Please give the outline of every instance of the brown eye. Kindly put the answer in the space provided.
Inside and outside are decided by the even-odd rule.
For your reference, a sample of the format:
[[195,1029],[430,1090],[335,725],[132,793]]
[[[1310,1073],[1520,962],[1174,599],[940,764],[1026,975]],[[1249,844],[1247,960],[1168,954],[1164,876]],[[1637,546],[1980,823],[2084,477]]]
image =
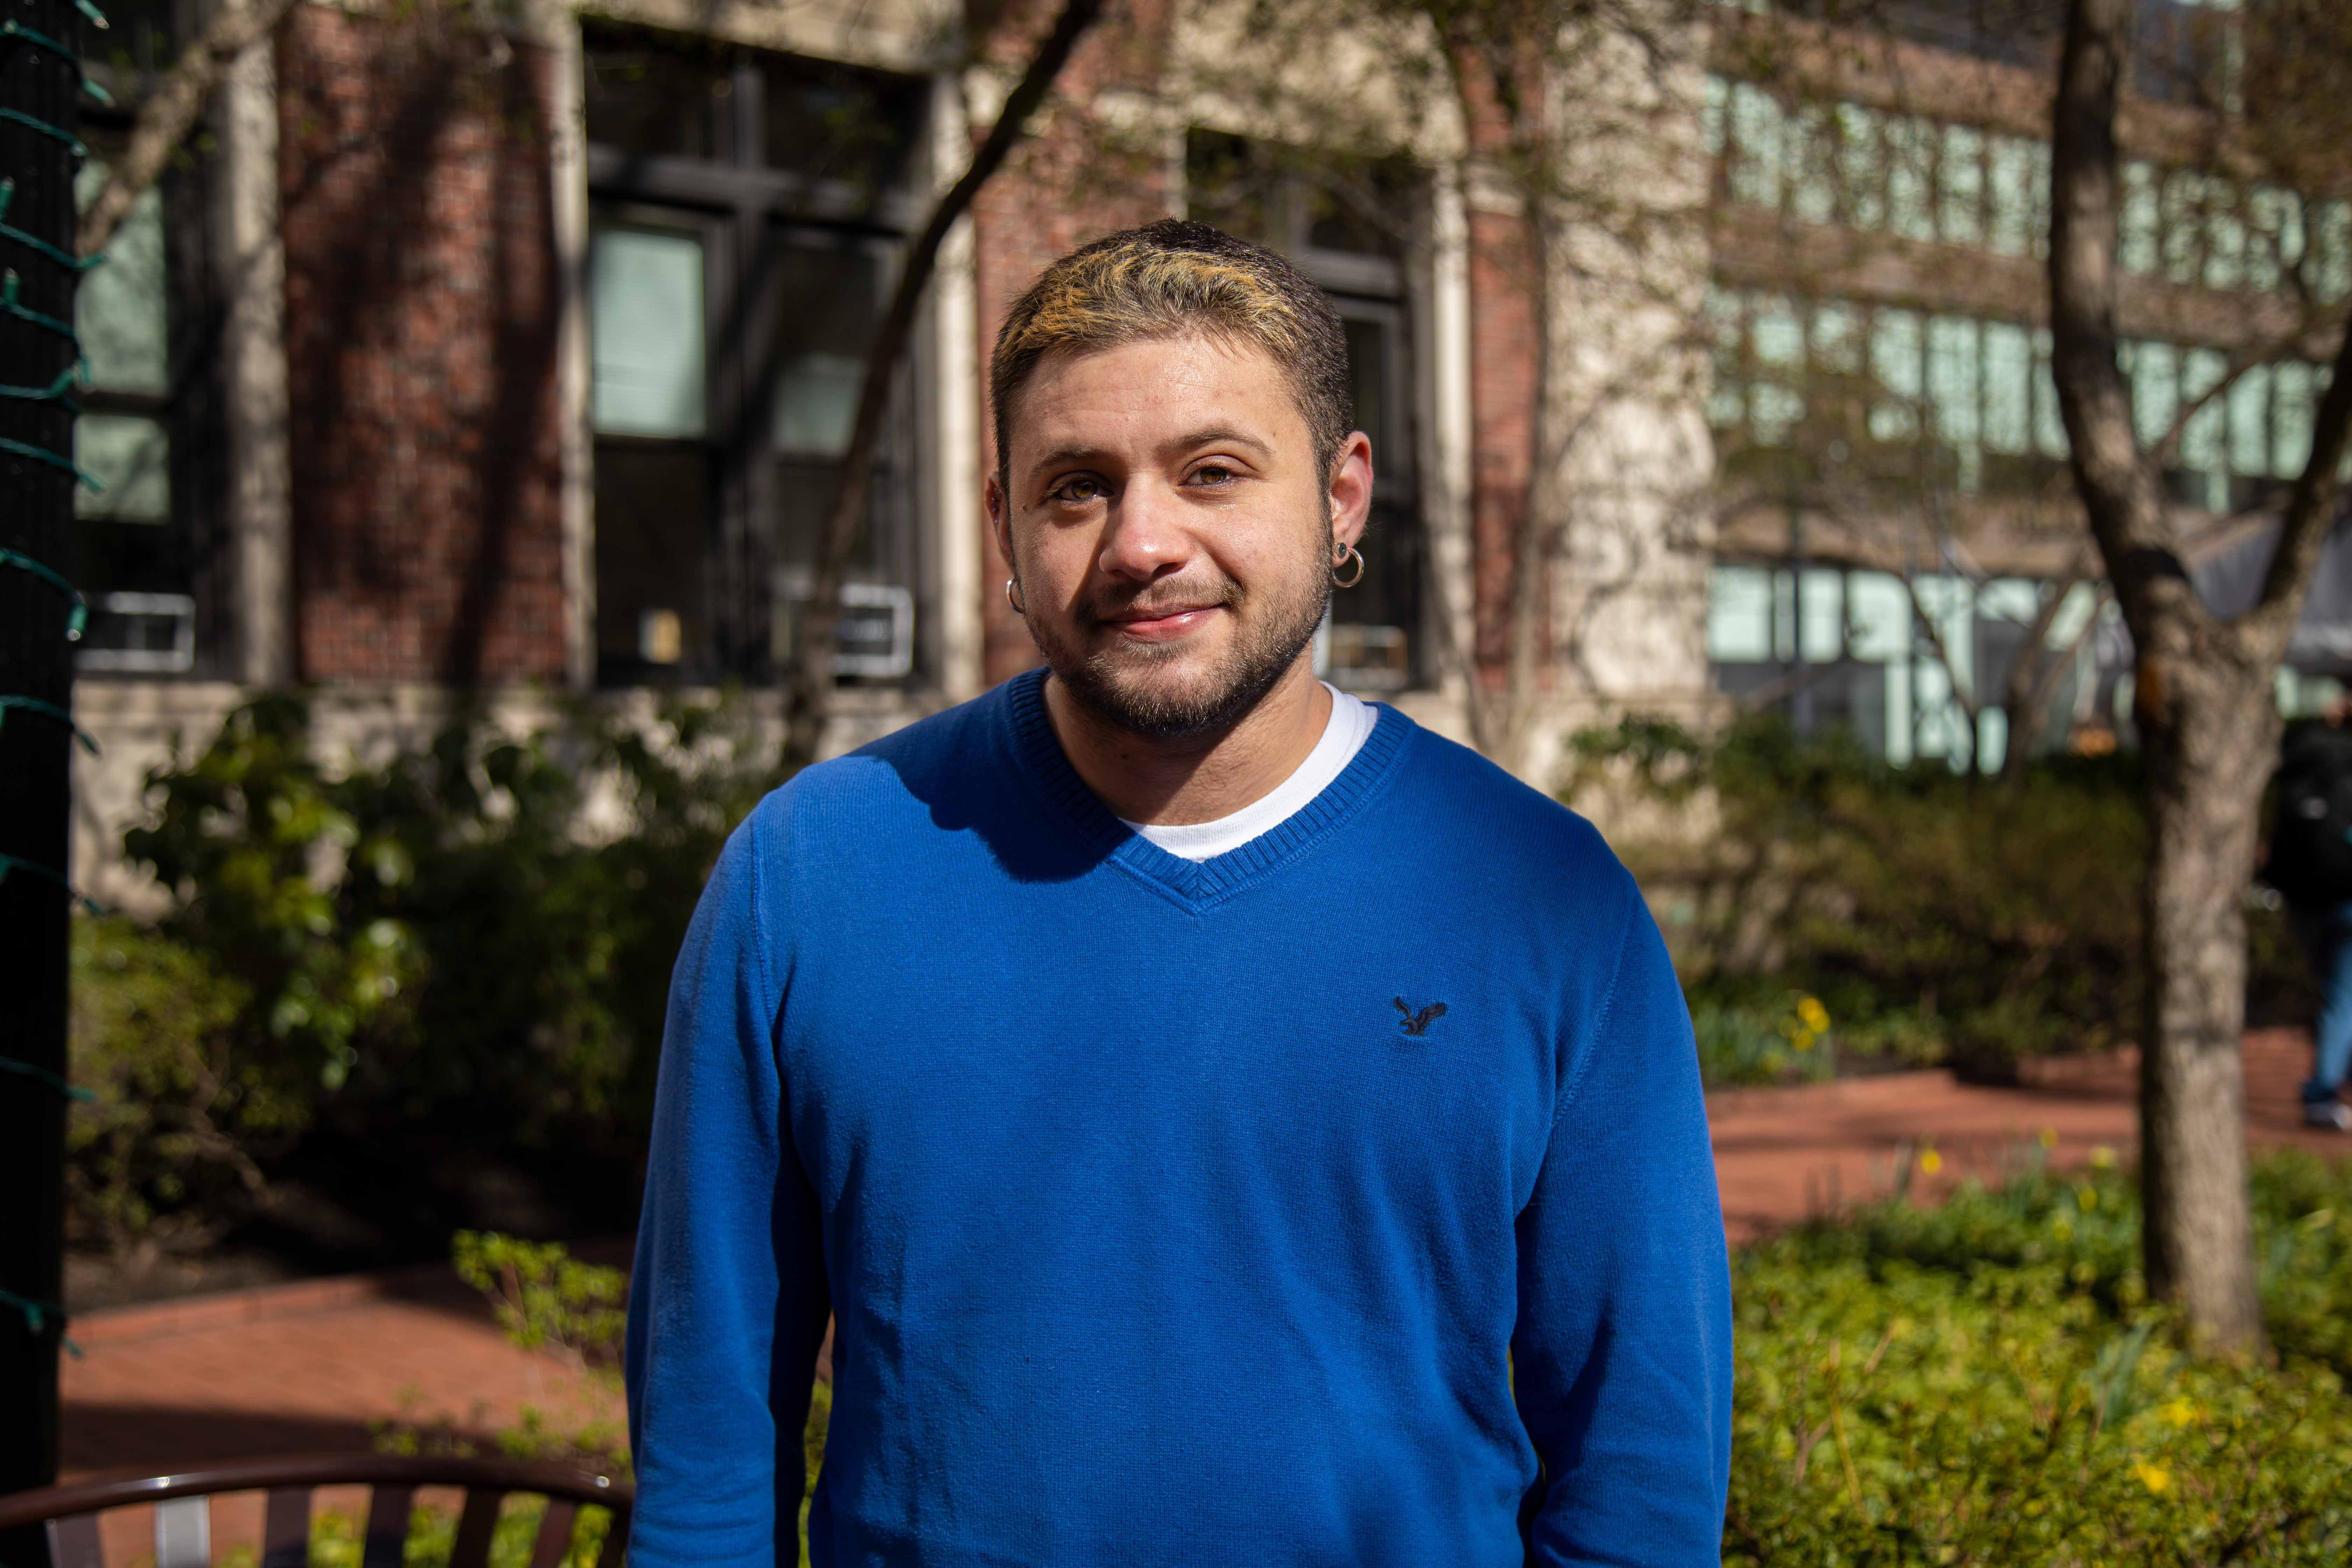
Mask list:
[[1080,504],[1098,499],[1105,493],[1099,481],[1093,477],[1081,475],[1067,479],[1049,493],[1048,500]]
[[1234,478],[1234,469],[1220,464],[1207,464],[1193,471],[1192,482],[1198,484],[1219,485],[1228,483]]

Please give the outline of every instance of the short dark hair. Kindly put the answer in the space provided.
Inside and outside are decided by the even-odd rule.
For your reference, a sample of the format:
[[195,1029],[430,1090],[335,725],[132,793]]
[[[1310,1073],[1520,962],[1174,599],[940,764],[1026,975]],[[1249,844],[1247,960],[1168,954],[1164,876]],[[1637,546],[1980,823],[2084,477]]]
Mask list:
[[1345,329],[1321,290],[1282,257],[1205,224],[1171,218],[1096,240],[1051,264],[1011,308],[997,335],[989,371],[1000,474],[1009,468],[1010,428],[1020,395],[1042,361],[1052,353],[1085,353],[1130,342],[1196,332],[1263,349],[1288,375],[1321,472],[1327,477],[1353,423]]

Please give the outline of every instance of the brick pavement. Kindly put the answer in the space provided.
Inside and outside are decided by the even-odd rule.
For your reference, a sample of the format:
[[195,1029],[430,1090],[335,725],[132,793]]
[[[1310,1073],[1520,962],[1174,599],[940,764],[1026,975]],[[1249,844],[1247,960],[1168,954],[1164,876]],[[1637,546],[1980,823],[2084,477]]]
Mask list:
[[[121,1466],[160,1468],[198,1460],[298,1450],[365,1449],[383,1420],[442,1421],[475,1433],[515,1422],[527,1404],[563,1415],[617,1415],[610,1395],[583,1390],[557,1361],[507,1346],[480,1300],[436,1268],[93,1312],[73,1326],[87,1356],[64,1365],[64,1461],[68,1473]],[[1711,1109],[1728,1231],[1735,1239],[1886,1190],[1898,1150],[1931,1141],[1942,1160],[1941,1185],[1972,1173],[1994,1174],[2048,1128],[2057,1134],[2056,1161],[2079,1163],[2102,1143],[2129,1158],[2134,1131],[2130,1062],[2113,1058],[2062,1064],[2025,1089],[1959,1086],[1941,1072],[1910,1073],[1796,1089],[1721,1092]],[[2255,1142],[2352,1153],[2352,1141],[2300,1128],[2294,1098],[2306,1047],[2299,1031],[2260,1031],[2247,1039],[2250,1132]]]

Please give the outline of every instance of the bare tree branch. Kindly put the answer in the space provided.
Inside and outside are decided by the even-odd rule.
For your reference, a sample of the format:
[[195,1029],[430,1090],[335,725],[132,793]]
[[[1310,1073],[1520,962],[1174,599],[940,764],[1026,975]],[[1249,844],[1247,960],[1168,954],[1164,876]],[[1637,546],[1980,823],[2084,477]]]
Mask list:
[[268,35],[291,8],[292,0],[247,0],[224,5],[140,106],[123,155],[110,166],[107,182],[79,219],[76,247],[82,257],[103,250],[140,195],[152,186],[195,124],[223,71],[250,45]]

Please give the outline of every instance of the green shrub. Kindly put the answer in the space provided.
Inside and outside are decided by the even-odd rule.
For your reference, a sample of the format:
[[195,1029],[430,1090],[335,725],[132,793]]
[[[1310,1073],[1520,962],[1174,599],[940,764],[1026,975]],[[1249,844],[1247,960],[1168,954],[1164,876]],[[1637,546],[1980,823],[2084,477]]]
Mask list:
[[[283,1146],[323,1121],[350,1151],[380,1127],[430,1125],[477,1148],[585,1148],[627,1165],[648,1105],[670,968],[698,892],[726,834],[773,781],[774,750],[736,702],[668,704],[641,725],[583,708],[547,731],[516,739],[478,715],[459,715],[426,746],[339,772],[321,761],[304,703],[274,696],[238,710],[198,754],[174,757],[149,779],[152,822],[125,835],[128,856],[151,867],[173,902],[149,931],[106,921],[88,927],[77,972],[78,1073],[101,1091],[101,1111],[78,1120],[77,1216],[83,1234],[113,1239],[219,1232]],[[237,1114],[225,1118],[205,1097],[211,1079],[230,1086]],[[191,1105],[211,1118],[212,1142],[190,1139]],[[144,1072],[136,1093],[103,1086]]]
[[1726,1562],[1766,1563],[2336,1563],[2352,1552],[2352,1402],[2343,1391],[2347,1348],[2336,1321],[2352,1274],[2346,1235],[2352,1175],[2304,1156],[2275,1156],[2258,1165],[2254,1184],[2274,1367],[2198,1360],[2182,1353],[2168,1316],[2147,1306],[2137,1271],[2137,1208],[2133,1186],[2111,1166],[2068,1177],[2032,1170],[1995,1191],[1969,1187],[1932,1210],[1894,1201],[1743,1250],[1734,1259],[1738,1387]]
[[89,918],[74,922],[71,949],[75,993],[71,1043],[75,1082],[91,1098],[75,1102],[68,1119],[67,1178],[77,1241],[124,1255],[140,1247],[200,1245],[214,1238],[220,1215],[235,1209],[264,1182],[256,1156],[272,1152],[308,1121],[304,1100],[236,1048],[237,1026],[249,1006],[249,993],[197,952],[114,918]]
[[1834,1075],[1838,1040],[1832,1018],[1818,998],[1800,992],[1738,1001],[1712,996],[1692,997],[1691,1013],[1703,1079],[1709,1087],[1764,1085],[1823,1080]]
[[[493,1532],[488,1559],[489,1568],[528,1568],[545,1507],[541,1500],[515,1496],[505,1500]],[[364,1522],[339,1510],[321,1510],[312,1521],[308,1568],[361,1568],[366,1546]],[[452,1510],[427,1506],[414,1510],[402,1557],[403,1568],[446,1568],[454,1552],[458,1517]],[[581,1510],[567,1552],[560,1559],[562,1568],[593,1568],[611,1524],[609,1510],[589,1505]],[[248,1545],[226,1552],[216,1559],[223,1568],[256,1568],[258,1554]]]
[[[1669,721],[1633,718],[1578,736],[1569,797],[1606,787],[1660,828],[1624,835],[1618,847],[1653,895],[1695,1005],[1800,991],[1817,995],[1838,1020],[1842,1057],[1948,1061],[1969,1077],[2007,1079],[2026,1057],[2104,1047],[2135,1036],[2143,982],[2141,901],[2147,839],[2135,758],[2048,758],[2014,782],[1956,774],[1937,760],[1895,768],[1864,752],[1842,730],[1802,740],[1775,715],[1753,715],[1705,740]],[[2249,900],[2249,1016],[2259,1022],[2306,1020],[2315,991],[2283,912]]]

